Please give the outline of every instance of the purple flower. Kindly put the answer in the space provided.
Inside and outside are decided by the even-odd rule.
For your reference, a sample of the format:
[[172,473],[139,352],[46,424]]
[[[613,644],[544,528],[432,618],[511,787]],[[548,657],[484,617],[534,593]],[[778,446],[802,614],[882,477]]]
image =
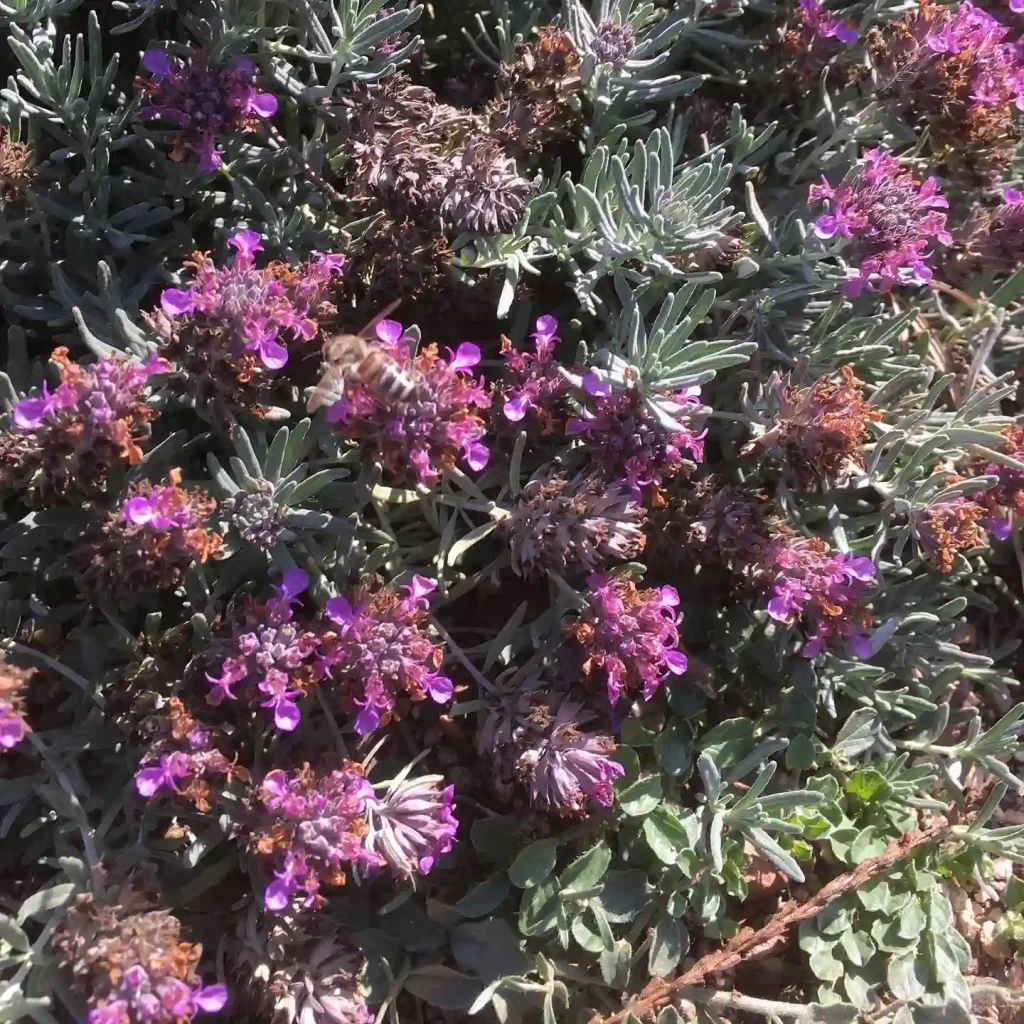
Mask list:
[[597,27],[596,35],[591,45],[592,51],[599,64],[608,64],[617,69],[623,67],[635,48],[635,35],[629,23],[620,23],[610,20],[603,20]]
[[685,673],[687,666],[686,656],[678,650],[679,640],[678,623],[682,617],[675,612],[680,600],[677,593],[671,586],[640,590],[628,579],[595,575],[588,578],[587,610],[564,630],[576,643],[584,680],[590,682],[605,681],[609,703],[614,706],[625,693],[639,691],[643,700],[649,700],[666,677]]
[[264,905],[272,912],[282,912],[299,894],[305,907],[312,907],[322,902],[318,892],[322,884],[337,885],[345,881],[344,866],[354,863],[371,871],[380,867],[384,861],[379,855],[363,848],[367,802],[373,800],[372,786],[352,767],[317,775],[308,766],[291,773],[273,769],[264,779],[259,794],[265,813],[262,831],[254,838],[253,849],[276,866],[264,895]]
[[126,522],[138,526],[147,526],[158,531],[177,530],[189,530],[205,517],[202,510],[194,506],[188,493],[175,483],[154,486],[145,494],[141,494],[127,500],[122,508],[122,515]]
[[364,842],[365,848],[381,856],[396,876],[406,877],[416,874],[428,874],[433,868],[437,859],[452,848],[458,826],[452,810],[454,786],[443,786],[443,776],[433,775],[404,780],[389,791],[384,798],[366,802],[368,829]]
[[791,624],[802,618],[807,628],[807,640],[802,650],[806,657],[815,657],[827,647],[851,645],[855,650],[868,648],[862,643],[864,631],[870,627],[871,619],[863,604],[875,575],[875,566],[871,559],[850,554],[832,554],[827,543],[818,539],[781,536],[768,543],[759,572],[770,578],[774,593],[767,606],[768,615],[780,623]]
[[518,424],[532,412],[532,419],[541,435],[553,433],[555,421],[564,417],[563,402],[569,388],[569,382],[562,374],[554,357],[555,344],[561,340],[558,335],[558,323],[554,317],[546,315],[537,318],[533,335],[534,349],[532,353],[513,349],[507,338],[502,338],[502,354],[506,361],[505,379],[498,387],[503,415],[507,421]]
[[847,22],[839,19],[830,14],[815,0],[800,0],[799,6],[802,25],[810,36],[822,39],[833,39],[846,44],[851,44],[857,41],[858,34],[855,28]]
[[857,297],[864,288],[873,291],[887,291],[896,285],[927,282],[933,276],[928,263],[933,242],[949,245],[953,241],[945,226],[947,202],[939,193],[934,177],[919,183],[889,152],[873,149],[864,152],[864,165],[835,188],[825,179],[810,188],[809,200],[826,200],[828,210],[815,221],[815,233],[824,240],[839,235],[847,241],[844,256],[852,265],[843,289],[849,297]]
[[170,158],[180,160],[188,150],[199,156],[201,171],[212,172],[221,167],[223,151],[217,148],[217,140],[258,127],[260,121],[273,117],[277,110],[277,100],[273,95],[258,92],[253,84],[256,68],[252,60],[239,56],[226,66],[210,68],[207,54],[200,51],[194,53],[189,63],[183,64],[171,58],[164,50],[152,49],[144,52],[143,65],[153,78],[137,80],[149,100],[138,116],[147,119],[159,118],[173,123],[178,130]]
[[[593,397],[592,407],[581,416],[568,420],[567,431],[568,435],[584,437],[587,442],[585,451],[595,469],[615,478],[621,478],[630,488],[657,488],[686,468],[686,454],[695,462],[703,460],[703,445],[706,432],[696,433],[690,429],[674,430],[664,424],[645,406],[643,398],[637,389],[611,389],[592,375],[584,377],[584,390]],[[700,388],[690,388],[673,396],[666,405],[675,419],[686,418],[686,407],[699,404]]]
[[[300,723],[301,715],[297,702],[313,686],[313,673],[320,636],[316,631],[302,628],[293,622],[293,610],[298,598],[308,587],[308,575],[302,569],[294,568],[284,574],[281,585],[273,587],[277,596],[251,609],[244,628],[237,632],[230,644],[231,653],[224,657],[218,674],[204,673],[211,689],[206,698],[209,704],[218,705],[225,701],[241,701],[251,707],[258,705],[272,711],[275,727],[284,732],[294,731]],[[242,693],[235,693],[235,687],[242,687]]]
[[386,333],[396,362],[418,384],[415,393],[406,401],[395,403],[379,396],[354,379],[347,382],[344,397],[329,410],[328,420],[339,425],[345,437],[365,446],[367,453],[401,479],[409,478],[428,484],[439,480],[443,467],[455,467],[461,459],[473,471],[485,468],[490,452],[483,442],[486,427],[478,411],[491,405],[482,380],[476,381],[467,371],[479,361],[479,348],[471,343],[462,343],[449,362],[439,357],[435,346],[428,346],[412,357],[399,324],[389,321]]
[[639,492],[618,481],[607,483],[598,475],[570,479],[548,470],[532,478],[523,489],[510,515],[502,523],[502,529],[509,534],[513,567],[526,574],[593,572],[607,567],[610,562],[633,560],[643,550],[646,540],[643,530],[647,516]]
[[327,617],[338,626],[336,637],[326,642],[318,663],[318,674],[337,684],[342,702],[355,714],[354,729],[360,736],[372,732],[390,718],[400,697],[417,701],[429,698],[437,704],[448,703],[453,693],[453,682],[439,671],[444,652],[425,629],[429,606],[426,596],[435,588],[433,582],[417,575],[403,597],[394,587],[388,587],[371,594],[361,592],[355,605],[342,596],[327,602]]
[[341,272],[345,260],[341,256],[318,253],[294,270],[276,262],[258,270],[255,264],[255,254],[263,249],[258,232],[246,230],[235,233],[228,241],[237,253],[231,265],[218,268],[203,255],[194,257],[195,277],[190,289],[167,288],[161,295],[161,307],[165,316],[172,321],[186,319],[188,324],[175,324],[175,328],[214,334],[236,359],[250,352],[264,371],[275,371],[285,367],[289,353],[282,341],[286,333],[292,341],[310,341],[319,329],[317,317],[322,314],[323,298],[330,284]]

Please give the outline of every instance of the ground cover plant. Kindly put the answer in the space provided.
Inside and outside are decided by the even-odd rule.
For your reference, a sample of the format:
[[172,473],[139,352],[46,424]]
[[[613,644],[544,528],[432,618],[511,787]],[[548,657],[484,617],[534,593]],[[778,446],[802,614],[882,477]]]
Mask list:
[[0,90],[0,648],[0,1021],[187,1024],[194,1019],[271,1024],[798,1021],[807,1024],[957,1024],[1024,1021],[1024,703],[1018,703],[1024,590],[1024,161],[1024,3],[866,0],[846,6],[814,0],[0,0],[5,85]]

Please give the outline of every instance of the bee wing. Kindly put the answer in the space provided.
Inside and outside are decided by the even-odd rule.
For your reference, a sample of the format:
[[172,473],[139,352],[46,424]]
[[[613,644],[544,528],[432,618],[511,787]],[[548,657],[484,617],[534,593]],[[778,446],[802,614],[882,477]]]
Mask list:
[[324,405],[332,405],[341,399],[344,393],[345,379],[344,369],[337,365],[330,365],[326,370],[307,400],[306,411],[312,413]]

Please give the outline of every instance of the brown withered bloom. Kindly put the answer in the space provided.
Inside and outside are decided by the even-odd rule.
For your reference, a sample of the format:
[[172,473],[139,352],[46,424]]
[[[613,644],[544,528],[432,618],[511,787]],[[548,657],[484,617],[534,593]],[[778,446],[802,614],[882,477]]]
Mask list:
[[930,505],[915,515],[913,525],[914,535],[926,557],[944,574],[953,570],[955,552],[968,550],[987,544],[987,534],[980,524],[988,515],[988,511],[976,502],[960,497],[951,500]]
[[539,31],[536,39],[519,45],[515,62],[502,66],[498,74],[498,96],[488,104],[485,112],[496,138],[516,153],[536,153],[557,141],[574,137],[581,127],[578,106],[574,101],[580,89],[579,58],[568,35],[554,26],[544,26]]
[[27,143],[13,140],[8,129],[0,125],[0,210],[12,205],[21,199],[26,188],[35,178],[36,170],[33,164],[33,150]]
[[157,907],[154,899],[140,888],[128,883],[104,902],[91,893],[80,893],[51,940],[72,976],[75,988],[85,994],[89,1007],[88,1024],[142,1024],[188,1024],[196,1014],[220,1011],[227,1001],[227,990],[221,985],[204,985],[195,972],[202,954],[202,945],[181,940],[181,923],[171,912]]
[[607,482],[600,476],[568,478],[564,474],[547,472],[532,478],[523,489],[509,517],[502,522],[502,530],[509,535],[513,565],[525,574],[593,572],[606,567],[613,561],[627,561],[636,557],[646,545],[643,531],[646,515],[641,494],[620,481]]
[[949,268],[958,277],[965,278],[984,271],[994,275],[1011,273],[1024,259],[1024,195],[1016,190],[1005,190],[1002,203],[993,208],[981,208],[974,210],[964,225],[955,235],[955,244],[949,256]]
[[687,273],[702,273],[714,270],[726,270],[748,251],[748,246],[745,240],[738,235],[726,233],[704,242],[701,247],[693,249],[683,254],[669,256],[668,261],[677,268]]
[[446,230],[452,233],[470,231],[482,234],[495,234],[509,230],[522,218],[526,204],[533,190],[532,184],[517,173],[514,160],[506,156],[498,143],[491,139],[485,138],[471,141],[448,158],[444,197],[440,206],[442,222]]
[[28,682],[35,674],[35,670],[23,670],[7,662],[6,658],[0,657],[0,748],[8,750],[18,745],[31,730],[25,718],[24,697]]
[[879,420],[881,415],[869,407],[860,390],[862,385],[848,365],[839,370],[838,378],[825,376],[806,389],[794,386],[789,377],[774,376],[773,384],[777,407],[774,427],[746,447],[746,453],[776,447],[781,453],[786,466],[795,476],[800,486],[841,479],[863,466],[862,448],[869,438],[867,423]]
[[167,485],[154,485],[147,481],[134,486],[122,507],[90,522],[68,559],[82,592],[108,600],[172,588],[180,585],[188,568],[195,562],[203,562],[220,552],[221,537],[204,526],[217,504],[202,490],[187,491],[181,487],[181,470],[170,470]]

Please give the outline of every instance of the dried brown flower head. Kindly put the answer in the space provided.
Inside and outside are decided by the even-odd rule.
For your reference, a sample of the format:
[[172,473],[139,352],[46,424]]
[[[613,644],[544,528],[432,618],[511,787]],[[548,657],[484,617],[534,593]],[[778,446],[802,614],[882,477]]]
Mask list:
[[0,126],[0,210],[22,199],[24,191],[34,179],[36,172],[33,162],[33,150],[28,144],[11,139],[9,130],[5,127]]
[[840,479],[863,466],[862,446],[870,438],[866,423],[880,420],[880,414],[871,409],[861,393],[861,385],[850,366],[840,368],[838,378],[824,376],[807,388],[796,388],[787,377],[774,379],[774,387],[778,408],[773,429],[747,447],[746,452],[774,446],[780,450],[786,464],[801,486]]
[[988,511],[976,502],[961,497],[929,506],[915,517],[914,534],[926,556],[943,573],[949,573],[953,569],[955,553],[984,545],[987,541],[987,535],[979,523],[987,517]]

